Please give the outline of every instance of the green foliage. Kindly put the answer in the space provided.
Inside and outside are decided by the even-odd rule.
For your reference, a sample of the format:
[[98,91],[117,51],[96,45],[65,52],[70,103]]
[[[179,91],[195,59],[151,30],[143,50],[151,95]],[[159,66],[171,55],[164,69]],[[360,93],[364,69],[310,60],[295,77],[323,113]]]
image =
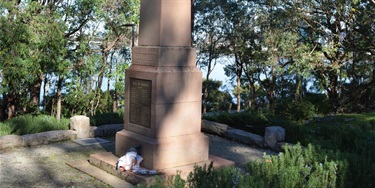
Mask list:
[[0,136],[6,135],[10,135],[11,134],[13,129],[13,125],[12,125],[8,122],[0,122]]
[[[231,95],[226,91],[221,91],[220,89],[222,86],[222,82],[217,80],[203,80],[202,85],[203,85],[202,90],[202,105],[203,109],[205,104],[206,106],[206,112],[213,112],[228,111],[231,109],[232,103],[231,101],[232,99]],[[205,90],[206,86],[208,86],[207,95],[207,97],[205,97]]]
[[93,126],[97,126],[109,124],[120,124],[124,122],[124,112],[123,110],[119,110],[115,113],[111,112],[103,113],[97,113],[93,116],[90,117],[90,125]]
[[165,180],[158,176],[153,180],[152,181],[148,187],[146,184],[142,184],[136,187],[141,188],[167,188],[165,187],[172,188],[185,188],[186,182],[185,180],[181,178],[180,173],[180,171],[179,171],[174,175],[170,176]]
[[19,135],[30,134],[44,132],[54,130],[68,130],[70,121],[69,119],[64,119],[64,118],[59,121],[57,121],[55,117],[53,117],[45,115],[34,116],[30,115],[26,115],[24,116],[18,116],[2,123],[0,123],[0,135],[8,135],[12,134]]
[[321,94],[307,93],[304,99],[303,100],[311,103],[315,106],[316,112],[317,114],[322,115],[327,115],[331,113],[333,108],[332,105],[331,101],[323,94]]
[[68,117],[76,115],[85,115],[88,110],[89,108],[90,110],[90,105],[89,101],[91,101],[94,96],[94,92],[90,92],[86,94],[83,94],[84,92],[82,88],[78,83],[76,87],[70,87],[69,92],[63,95],[62,97],[62,101],[63,115],[66,117]]
[[315,119],[306,124],[297,124],[283,125],[286,130],[286,140],[293,143],[297,142],[301,142],[301,144],[306,145],[310,143],[316,146],[320,146],[327,150],[332,151],[329,155],[330,159],[335,159],[348,162],[348,165],[346,171],[346,175],[342,174],[338,176],[339,184],[345,186],[371,187],[374,186],[373,180],[375,176],[372,172],[375,170],[375,157],[375,134],[374,113],[369,113],[365,114],[349,114],[345,115],[329,116]]
[[285,152],[281,153],[277,156],[273,156],[265,155],[263,163],[250,163],[247,165],[247,169],[251,176],[266,183],[266,187],[299,187],[336,187],[337,175],[340,174],[345,173],[344,167],[337,165],[345,163],[334,161],[329,161],[326,156],[325,151],[310,145],[304,150],[298,143],[296,146],[285,146]]
[[[351,114],[321,117],[310,120],[309,123],[293,122],[284,118],[277,116],[243,112],[235,114],[221,113],[214,115],[207,115],[202,118],[222,123],[260,135],[264,135],[264,127],[268,125],[280,125],[286,129],[286,141],[290,143],[295,143],[299,142],[306,146],[310,144],[315,146],[301,153],[305,156],[304,160],[315,161],[323,162],[327,159],[327,165],[330,161],[334,161],[338,169],[337,171],[336,182],[337,187],[368,187],[374,186],[373,179],[375,179],[375,164],[375,129],[375,113],[359,114]],[[316,170],[327,173],[326,170],[333,167],[321,168],[316,165]],[[268,180],[259,180],[259,178],[254,178],[268,186]],[[327,184],[327,176],[321,176]],[[251,125],[257,127],[249,129],[249,126],[243,125]],[[285,173],[290,173],[294,169],[290,169]],[[313,155],[305,153],[310,150]],[[315,164],[307,163],[311,167]],[[318,182],[311,182],[312,185]],[[299,154],[293,154],[294,157]],[[247,177],[249,182],[251,178]],[[313,173],[311,176],[316,177]],[[309,156],[313,158],[310,160]]]
[[238,183],[241,177],[240,170],[232,167],[233,168],[226,168],[214,169],[213,165],[213,161],[209,165],[197,166],[195,166],[194,171],[189,174],[187,180],[187,186],[193,188],[193,187],[200,188],[208,188],[215,187],[226,188],[230,188],[235,187]]
[[231,113],[222,112],[222,113],[205,114],[202,118],[208,120],[218,122],[229,125],[229,126],[240,129],[257,134],[262,135],[264,135],[265,127],[269,125],[270,124],[269,117],[268,118],[265,114],[258,112],[249,112]]
[[279,111],[278,113],[282,116],[288,119],[293,121],[302,122],[307,120],[311,120],[315,115],[316,117],[316,111],[315,106],[311,103],[307,101],[292,101],[282,106],[284,106],[284,107],[279,109]]

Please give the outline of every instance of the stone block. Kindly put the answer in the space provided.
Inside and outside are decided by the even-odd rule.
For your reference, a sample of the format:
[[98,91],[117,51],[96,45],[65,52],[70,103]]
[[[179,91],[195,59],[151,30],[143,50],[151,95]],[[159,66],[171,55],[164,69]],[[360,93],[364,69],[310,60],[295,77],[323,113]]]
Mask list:
[[0,139],[0,150],[9,148],[18,147],[22,146],[23,144],[23,140],[21,136],[15,135],[4,135],[6,136],[1,136]]
[[265,142],[271,149],[275,149],[278,142],[283,142],[285,139],[285,129],[279,126],[269,126],[271,127],[266,127],[265,131],[265,135],[264,140],[265,138]]
[[[201,103],[202,73],[195,67],[174,68],[146,67],[132,65],[126,72],[126,83],[133,83],[136,85],[125,84],[125,90],[124,129],[150,137],[155,138],[170,137],[196,133],[201,131],[201,111],[200,113]],[[132,92],[132,88],[138,86],[134,83],[145,81],[150,84],[149,88],[136,92]],[[141,106],[141,100],[136,100],[138,93],[148,93],[149,91],[150,95],[146,102],[149,107]],[[148,122],[147,126],[142,125],[142,121]],[[136,122],[131,120],[139,118]],[[134,103],[135,107],[131,107],[132,103]],[[132,93],[134,94],[134,98],[131,97]],[[150,113],[145,113],[148,109]],[[134,113],[138,110],[140,113]]]
[[265,146],[264,139],[262,136],[247,132],[242,130],[236,129],[231,129],[227,130],[225,135],[229,138],[239,142],[243,143],[260,147],[264,147]]
[[139,46],[171,46],[175,47],[182,46],[191,46],[191,0],[141,0],[140,20],[139,33],[139,40],[138,42]]
[[219,123],[206,120],[204,120],[202,119],[201,125],[201,129],[202,131],[207,133],[216,135],[221,136],[225,136],[226,131],[230,128],[228,125]]
[[73,130],[77,131],[77,138],[89,138],[90,136],[90,129],[91,131],[90,125],[90,121],[88,117],[80,115],[81,116],[74,116],[70,118],[70,129]]
[[196,63],[196,50],[191,47],[181,47],[175,48],[156,46],[137,46],[132,48],[132,65],[152,66],[155,67],[185,67],[195,67]]

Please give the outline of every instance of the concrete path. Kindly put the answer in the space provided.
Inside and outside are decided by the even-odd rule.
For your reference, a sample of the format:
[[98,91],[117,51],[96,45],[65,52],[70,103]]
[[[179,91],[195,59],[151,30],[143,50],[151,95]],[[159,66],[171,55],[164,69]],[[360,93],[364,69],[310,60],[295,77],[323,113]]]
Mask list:
[[72,141],[67,141],[46,145],[42,145],[31,147],[24,147],[0,151],[0,163],[1,167],[0,172],[0,187],[80,187],[114,187],[110,183],[106,183],[78,170],[74,169],[67,165],[67,163],[79,160],[87,161],[90,154],[98,152],[114,151],[114,138],[109,138],[109,142],[104,144],[83,146]]
[[[92,145],[81,145],[75,142],[71,141],[58,142],[53,144],[30,147],[24,147],[4,150],[0,150],[0,187],[83,187],[129,187],[133,187],[132,185],[117,178],[92,166],[85,166],[89,163],[82,162],[89,159],[90,154],[106,152],[114,152],[115,146],[114,137],[103,138],[110,142]],[[242,167],[247,162],[262,159],[264,153],[273,154],[271,151],[262,149],[255,148],[216,136],[208,135],[210,140],[210,154],[234,161],[238,167]],[[87,174],[66,164],[76,162],[81,161],[82,166],[87,169]],[[97,173],[97,175],[92,174]]]

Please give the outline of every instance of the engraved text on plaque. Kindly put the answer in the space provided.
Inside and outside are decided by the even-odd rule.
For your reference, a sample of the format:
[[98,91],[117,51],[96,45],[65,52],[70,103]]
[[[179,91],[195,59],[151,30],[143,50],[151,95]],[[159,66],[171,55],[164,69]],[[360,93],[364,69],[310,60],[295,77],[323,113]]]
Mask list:
[[129,121],[130,123],[142,126],[146,128],[150,128],[151,126],[151,91],[152,83],[150,80],[146,80],[130,78],[130,92],[129,117]]

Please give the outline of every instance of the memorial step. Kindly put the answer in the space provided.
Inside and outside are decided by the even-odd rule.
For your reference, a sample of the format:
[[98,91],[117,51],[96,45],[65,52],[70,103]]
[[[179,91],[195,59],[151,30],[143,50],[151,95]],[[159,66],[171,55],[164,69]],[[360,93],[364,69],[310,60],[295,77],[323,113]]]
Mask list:
[[112,187],[115,188],[133,188],[137,187],[128,182],[116,176],[109,174],[105,171],[92,165],[86,160],[81,160],[77,161],[73,161],[66,164],[89,175],[97,179],[106,183]]
[[[116,171],[116,167],[115,166],[118,159],[113,153],[109,152],[104,153],[90,154],[90,164],[91,164],[99,168],[128,182],[134,185],[141,184],[149,184],[157,175],[150,176],[152,175],[138,175],[127,171],[123,172],[119,170]],[[165,169],[161,170],[162,174],[158,176],[165,178],[172,175],[176,175],[177,172],[180,172],[180,176],[184,179],[186,179],[190,172],[194,170],[195,165],[199,166],[203,166],[205,164],[209,165],[212,160],[214,168],[226,167],[230,166],[234,166],[234,162],[215,156],[210,155],[208,161],[199,163]]]

